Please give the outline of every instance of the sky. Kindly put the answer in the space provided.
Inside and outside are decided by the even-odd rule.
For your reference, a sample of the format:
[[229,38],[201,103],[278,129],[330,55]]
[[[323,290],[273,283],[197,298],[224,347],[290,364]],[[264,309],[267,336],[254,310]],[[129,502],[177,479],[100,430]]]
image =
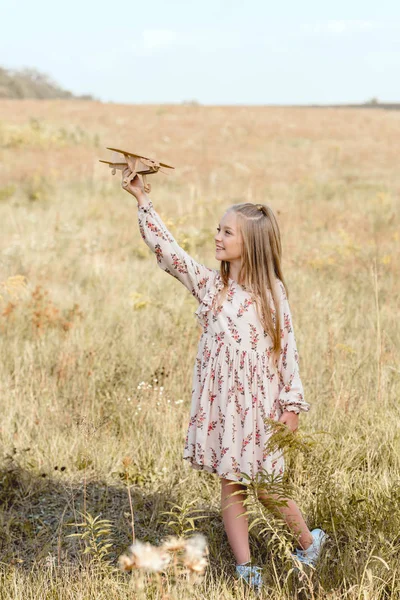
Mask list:
[[377,97],[380,102],[400,102],[400,0],[338,0],[331,2],[312,0],[271,1],[267,0],[127,0],[103,1],[68,0],[62,3],[51,0],[0,0],[0,66],[12,69],[35,68],[45,73],[63,87],[76,94],[91,94],[103,102],[143,104],[178,103],[196,101],[205,105],[239,105],[361,103]]

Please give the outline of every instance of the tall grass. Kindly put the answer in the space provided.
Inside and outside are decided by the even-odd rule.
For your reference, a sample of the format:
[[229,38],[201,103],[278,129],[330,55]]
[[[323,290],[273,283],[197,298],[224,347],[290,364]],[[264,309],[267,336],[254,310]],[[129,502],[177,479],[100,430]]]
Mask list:
[[[18,115],[9,101],[0,102],[0,118],[16,139],[30,129],[28,146],[4,144],[0,149],[0,249],[0,278],[1,486],[0,490],[1,572],[0,598],[220,598],[245,597],[246,591],[233,580],[235,561],[225,536],[220,511],[220,484],[216,476],[192,470],[181,458],[189,413],[192,370],[200,331],[194,316],[196,301],[175,279],[162,272],[139,236],[135,202],[96,160],[106,156],[105,147],[117,141],[124,148],[154,153],[179,168],[173,175],[154,177],[151,200],[178,241],[199,261],[217,268],[212,241],[219,218],[230,204],[244,200],[267,202],[278,215],[283,239],[284,260],[306,397],[313,409],[301,418],[300,430],[314,441],[307,452],[297,451],[288,462],[287,476],[310,527],[322,526],[331,537],[318,571],[299,580],[291,573],[286,551],[293,542],[285,528],[254,501],[251,508],[260,520],[250,531],[252,557],[264,567],[265,598],[283,599],[295,597],[374,600],[400,597],[400,472],[399,347],[399,175],[394,141],[399,138],[400,120],[397,112],[227,107],[135,107],[67,102],[20,102]],[[203,582],[193,585],[184,579],[118,571],[118,558],[135,538],[157,545],[178,527],[186,535],[199,530],[208,538],[210,563]],[[79,536],[72,538],[83,513],[108,521],[112,545],[104,561],[92,556]],[[63,130],[79,131],[83,144],[72,138],[42,140]],[[31,122],[39,123],[37,145]]]

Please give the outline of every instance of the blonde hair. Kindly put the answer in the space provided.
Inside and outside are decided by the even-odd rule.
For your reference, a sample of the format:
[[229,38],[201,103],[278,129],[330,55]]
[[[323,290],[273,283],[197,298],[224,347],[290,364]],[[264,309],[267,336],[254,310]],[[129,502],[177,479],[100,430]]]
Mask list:
[[[281,340],[280,330],[281,326],[279,314],[280,300],[282,293],[281,288],[278,284],[277,279],[281,281],[284,286],[287,298],[289,297],[281,268],[281,258],[282,254],[280,232],[276,218],[271,208],[262,204],[247,203],[233,205],[227,209],[233,211],[237,214],[237,222],[242,238],[242,262],[239,274],[239,283],[248,289],[254,300],[257,313],[264,329],[271,336],[273,343],[273,354],[279,359]],[[229,261],[221,260],[220,273],[224,286],[221,292],[222,297],[225,297],[229,284]],[[271,292],[273,303],[273,308],[267,295],[267,290]],[[271,308],[275,309],[275,325],[272,313]]]

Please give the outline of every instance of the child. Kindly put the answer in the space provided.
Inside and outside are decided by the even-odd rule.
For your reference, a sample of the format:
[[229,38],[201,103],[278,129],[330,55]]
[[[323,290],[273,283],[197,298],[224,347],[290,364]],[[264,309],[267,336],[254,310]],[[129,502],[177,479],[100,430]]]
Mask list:
[[[137,198],[139,227],[142,238],[155,254],[158,266],[181,282],[200,303],[195,313],[202,328],[193,374],[191,411],[183,455],[193,468],[217,474],[221,480],[221,504],[225,530],[237,563],[235,572],[258,589],[261,585],[260,567],[251,566],[247,518],[235,518],[246,511],[243,502],[245,498],[243,472],[252,478],[263,469],[270,473],[283,474],[284,464],[282,453],[270,454],[264,449],[271,432],[263,419],[269,418],[285,423],[293,432],[297,430],[300,411],[309,411],[309,404],[304,400],[298,365],[298,356],[287,294],[281,267],[281,245],[279,228],[272,210],[265,205],[246,203],[231,206],[223,217],[215,235],[216,257],[221,263],[221,270],[212,269],[198,263],[179,246],[162,221],[145,192],[137,175],[131,183],[122,187]],[[278,509],[288,525],[297,536],[300,547],[293,556],[304,563],[315,565],[326,534],[318,528],[310,532],[295,502],[287,498],[286,505]],[[233,504],[229,496],[232,492],[241,490]],[[260,492],[258,498],[267,505],[268,498]],[[132,173],[128,167],[123,173],[123,178]]]

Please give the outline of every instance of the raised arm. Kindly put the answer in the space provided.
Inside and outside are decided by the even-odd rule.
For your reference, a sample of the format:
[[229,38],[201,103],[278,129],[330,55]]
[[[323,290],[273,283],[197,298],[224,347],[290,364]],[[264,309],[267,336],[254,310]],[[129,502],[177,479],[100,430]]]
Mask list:
[[[160,268],[180,281],[200,303],[206,292],[207,283],[214,274],[214,270],[197,262],[185,251],[179,245],[167,228],[148,197],[144,191],[142,183],[137,175],[127,187],[123,185],[124,189],[136,197],[138,204],[138,221],[140,233],[143,240],[156,256],[157,263]],[[125,170],[123,177],[130,171]]]
[[195,261],[187,252],[182,249],[172,235],[167,229],[160,216],[154,208],[151,200],[148,197],[147,204],[138,204],[138,219],[139,227],[142,238],[147,245],[156,255],[157,263],[160,268],[180,281],[200,303],[205,293],[206,285],[210,278],[213,274],[213,270]]
[[284,286],[280,283],[281,290],[280,307],[281,337],[281,353],[278,363],[279,383],[280,390],[279,399],[279,403],[283,411],[291,411],[297,413],[301,411],[309,411],[310,405],[304,399],[304,393],[299,371],[299,359],[293,327],[291,312]]

